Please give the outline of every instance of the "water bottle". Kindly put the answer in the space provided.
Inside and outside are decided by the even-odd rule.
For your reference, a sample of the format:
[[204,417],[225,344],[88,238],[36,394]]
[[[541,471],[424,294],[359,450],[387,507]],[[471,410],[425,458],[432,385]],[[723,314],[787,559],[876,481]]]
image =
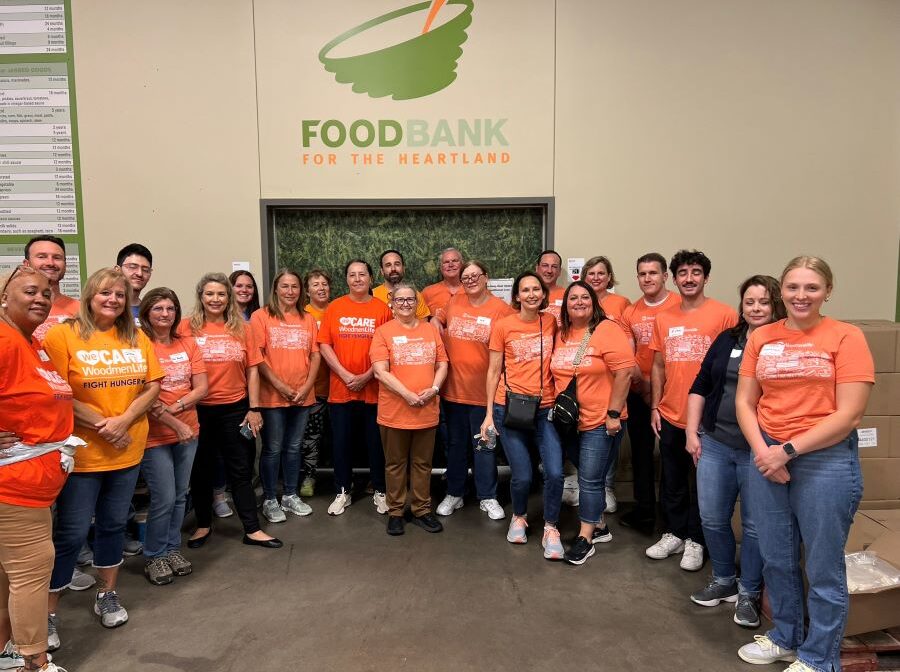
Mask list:
[[497,433],[494,427],[490,426],[486,431],[487,437],[480,434],[473,436],[477,441],[475,448],[477,450],[493,450],[496,445]]

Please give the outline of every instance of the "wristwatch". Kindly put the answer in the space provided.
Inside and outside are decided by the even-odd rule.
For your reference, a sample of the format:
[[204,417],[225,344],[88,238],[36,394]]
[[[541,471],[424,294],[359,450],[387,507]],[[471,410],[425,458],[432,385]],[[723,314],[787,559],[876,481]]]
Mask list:
[[607,413],[608,417],[609,417],[613,419],[620,419],[621,415],[621,411],[612,410],[608,410]]
[[790,442],[787,442],[782,445],[783,450],[788,456],[789,461],[795,458],[797,455],[796,449],[794,447]]

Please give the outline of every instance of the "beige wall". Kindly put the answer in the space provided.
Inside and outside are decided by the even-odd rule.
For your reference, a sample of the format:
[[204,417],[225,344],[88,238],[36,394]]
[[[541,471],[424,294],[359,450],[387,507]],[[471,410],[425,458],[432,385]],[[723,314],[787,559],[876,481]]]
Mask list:
[[[681,245],[704,249],[714,261],[710,294],[731,302],[737,283],[751,272],[777,272],[794,253],[818,253],[832,262],[839,280],[831,310],[842,317],[894,317],[900,206],[900,4],[878,0],[704,1],[478,0],[455,84],[432,96],[411,101],[371,100],[335,83],[315,58],[323,43],[356,23],[405,4],[396,0],[364,0],[326,3],[235,0],[142,3],[96,0],[72,3],[88,263],[92,269],[109,260],[120,245],[134,239],[147,243],[157,256],[155,281],[186,293],[203,270],[229,269],[231,260],[247,260],[260,269],[259,198],[343,198],[556,196],[556,246],[565,257],[605,253],[614,260],[624,295],[636,297],[632,260],[652,248],[668,255]],[[413,169],[389,163],[377,169],[313,169],[300,165],[299,124],[304,118],[434,118],[506,117],[513,162],[490,169]]]

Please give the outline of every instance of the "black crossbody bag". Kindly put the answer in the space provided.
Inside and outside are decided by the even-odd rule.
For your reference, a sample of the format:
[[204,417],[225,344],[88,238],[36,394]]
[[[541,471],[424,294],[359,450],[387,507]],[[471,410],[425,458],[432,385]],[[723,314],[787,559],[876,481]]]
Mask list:
[[[526,431],[533,430],[536,425],[536,417],[541,401],[541,396],[529,395],[512,392],[508,385],[504,359],[503,377],[506,394],[505,414],[503,423],[506,428]],[[543,339],[542,316],[539,315],[540,358],[539,369],[540,390],[543,391]]]
[[550,412],[550,419],[559,434],[567,437],[577,432],[580,412],[577,397],[577,368],[582,360],[592,333],[589,329],[585,334],[573,361],[574,372],[571,380],[565,389],[557,395],[554,404]]

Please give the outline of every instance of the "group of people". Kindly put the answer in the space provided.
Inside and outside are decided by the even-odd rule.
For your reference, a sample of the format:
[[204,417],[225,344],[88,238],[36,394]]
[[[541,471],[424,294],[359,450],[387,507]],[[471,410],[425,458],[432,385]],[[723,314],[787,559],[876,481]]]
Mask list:
[[[406,281],[403,253],[388,249],[379,260],[384,282],[377,287],[370,263],[352,258],[343,269],[349,293],[331,300],[331,276],[324,270],[277,272],[264,307],[254,277],[247,271],[205,274],[197,284],[194,308],[185,317],[176,293],[161,286],[142,295],[152,273],[152,253],[136,242],[121,249],[114,266],[91,274],[78,302],[58,292],[65,269],[64,241],[40,235],[26,245],[24,263],[0,281],[0,425],[0,598],[10,605],[0,618],[1,666],[56,670],[48,652],[60,647],[57,611],[61,592],[72,583],[77,558],[90,533],[98,583],[94,609],[104,627],[117,627],[129,619],[116,590],[131,502],[140,473],[151,495],[143,550],[147,580],[161,586],[193,571],[182,550],[181,532],[189,492],[197,523],[186,544],[196,550],[211,540],[213,519],[233,514],[223,494],[227,483],[248,545],[278,549],[283,543],[262,529],[253,484],[258,436],[263,518],[272,523],[310,514],[322,433],[331,428],[335,493],[327,513],[340,516],[353,503],[355,450],[365,446],[373,506],[387,516],[386,533],[402,536],[407,522],[433,533],[442,531],[441,520],[463,506],[469,467],[479,508],[493,521],[507,517],[498,499],[497,449],[510,465],[511,515],[506,537],[510,544],[528,543],[529,499],[538,454],[543,483],[541,551],[545,559],[583,565],[612,535],[604,515],[617,507],[613,487],[619,447],[626,430],[630,437],[635,507],[619,519],[623,525],[653,533],[658,522],[653,453],[658,439],[662,467],[659,487],[663,534],[645,553],[655,561],[679,554],[682,569],[698,571],[708,553],[713,569],[709,584],[689,597],[700,606],[735,603],[734,619],[740,626],[759,627],[759,592],[767,586],[774,628],[738,651],[747,663],[791,662],[790,671],[837,669],[848,600],[842,549],[862,490],[855,435],[875,374],[862,332],[821,312],[835,285],[827,263],[812,256],[790,260],[779,279],[754,274],[740,286],[738,311],[705,295],[712,263],[701,251],[681,250],[668,261],[657,252],[641,256],[635,265],[642,296],[633,303],[617,293],[612,263],[602,255],[587,260],[580,279],[562,287],[560,255],[549,249],[514,280],[509,305],[488,291],[489,268],[450,247],[440,253],[441,280],[419,291]],[[567,470],[576,472],[580,528],[564,546],[558,526]],[[433,511],[431,499],[432,456],[439,431],[445,445],[447,494]],[[739,566],[730,518],[740,495],[743,532]],[[804,544],[810,598],[804,603],[799,563],[800,542]],[[677,292],[666,287],[670,272]]]

